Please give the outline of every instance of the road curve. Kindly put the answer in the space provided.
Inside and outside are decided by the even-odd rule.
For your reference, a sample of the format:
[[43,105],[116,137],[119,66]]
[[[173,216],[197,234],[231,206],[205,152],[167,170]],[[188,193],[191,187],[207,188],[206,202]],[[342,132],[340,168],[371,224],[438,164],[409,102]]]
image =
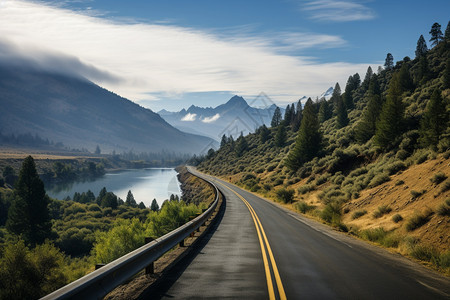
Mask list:
[[203,174],[191,169],[196,175],[215,182],[226,199],[226,207],[221,221],[205,240],[196,250],[197,254],[183,260],[171,273],[168,279],[150,290],[151,298],[177,298],[181,299],[216,298],[263,299],[450,299],[450,280],[420,265],[402,257],[335,231],[326,226],[310,220],[214,177]]

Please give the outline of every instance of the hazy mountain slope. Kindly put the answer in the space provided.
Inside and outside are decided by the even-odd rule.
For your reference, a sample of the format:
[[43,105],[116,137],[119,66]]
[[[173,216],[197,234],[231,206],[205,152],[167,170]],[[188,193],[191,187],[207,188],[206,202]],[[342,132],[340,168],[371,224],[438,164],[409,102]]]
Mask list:
[[106,90],[84,79],[15,67],[0,66],[0,104],[2,111],[0,118],[0,131],[3,135],[31,133],[57,142],[61,142],[72,148],[78,148],[85,147],[93,150],[97,144],[105,150],[114,150],[119,151],[130,150],[151,152],[165,149],[176,152],[193,153],[203,150],[211,141],[207,138],[182,132],[172,127],[157,114],[113,93]]

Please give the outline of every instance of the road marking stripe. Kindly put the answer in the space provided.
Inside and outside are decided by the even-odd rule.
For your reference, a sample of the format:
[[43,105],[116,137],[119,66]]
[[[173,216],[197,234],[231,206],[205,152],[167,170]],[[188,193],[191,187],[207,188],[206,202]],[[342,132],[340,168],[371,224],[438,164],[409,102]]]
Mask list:
[[[287,299],[281,279],[278,270],[271,248],[264,230],[262,225],[256,213],[253,208],[246,199],[245,199],[238,193],[227,186],[222,184],[225,187],[231,191],[235,194],[242,200],[249,210],[253,219],[256,228],[260,243],[263,255],[263,258],[268,286],[269,294],[269,299],[275,299],[273,284],[267,259],[266,255],[266,251],[264,246],[264,242],[265,242],[268,252],[272,266],[277,285],[279,296],[282,300]],[[264,241],[262,240],[260,230],[264,238]]]
[[262,252],[263,260],[265,269],[267,284],[268,285],[269,299],[275,299],[275,295],[272,278],[271,276],[270,269],[264,244],[263,240],[261,236],[260,228],[257,226],[257,222],[254,214],[251,210],[248,204],[244,202],[245,206],[246,205],[250,212],[254,222],[257,232]]
[[271,261],[273,267],[276,280],[279,293],[280,297],[280,299],[287,299],[278,269],[269,243],[266,235],[262,225],[258,217],[255,212],[255,215],[260,226],[263,234],[264,239],[266,243]]

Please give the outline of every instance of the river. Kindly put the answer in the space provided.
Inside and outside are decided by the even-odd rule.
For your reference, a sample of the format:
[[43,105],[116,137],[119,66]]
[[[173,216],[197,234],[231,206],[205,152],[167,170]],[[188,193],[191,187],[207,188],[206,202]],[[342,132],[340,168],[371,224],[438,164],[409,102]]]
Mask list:
[[50,188],[46,187],[47,194],[53,198],[60,199],[64,199],[68,196],[72,198],[75,192],[81,193],[90,190],[97,196],[102,188],[106,187],[107,191],[112,192],[125,201],[128,191],[131,190],[135,199],[138,204],[142,201],[148,208],[154,198],[161,207],[162,202],[170,197],[171,194],[177,195],[181,196],[180,184],[177,178],[177,172],[172,168],[149,168],[147,169],[133,169],[107,173],[103,176],[90,181],[67,183],[57,185]]

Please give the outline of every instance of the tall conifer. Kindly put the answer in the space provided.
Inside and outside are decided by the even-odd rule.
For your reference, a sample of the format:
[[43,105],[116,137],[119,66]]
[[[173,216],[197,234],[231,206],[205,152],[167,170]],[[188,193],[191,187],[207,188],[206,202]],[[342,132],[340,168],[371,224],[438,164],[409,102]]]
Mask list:
[[302,120],[294,148],[290,151],[286,160],[286,164],[291,170],[296,171],[306,162],[310,160],[318,154],[321,148],[322,135],[319,130],[320,127],[317,116],[314,110],[314,106],[312,100],[309,98],[304,107]]
[[426,147],[429,146],[436,147],[439,141],[440,135],[444,132],[448,125],[449,116],[444,103],[441,96],[439,89],[435,89],[426,108],[425,112],[421,121],[420,132],[421,137],[420,140],[421,144]]
[[25,241],[33,245],[43,243],[46,238],[51,234],[51,228],[50,217],[48,207],[49,199],[45,192],[44,185],[37,173],[34,159],[29,155],[23,162],[14,192],[15,198],[8,212],[8,219],[6,224],[8,231],[17,234],[22,234]]
[[376,124],[375,142],[378,146],[383,147],[391,146],[395,142],[402,132],[404,124],[404,106],[401,98],[402,90],[399,78],[399,73],[396,73],[391,79],[386,102],[383,104],[379,119]]
[[348,125],[349,121],[346,107],[342,98],[339,101],[338,99],[337,108],[337,128],[342,128]]

